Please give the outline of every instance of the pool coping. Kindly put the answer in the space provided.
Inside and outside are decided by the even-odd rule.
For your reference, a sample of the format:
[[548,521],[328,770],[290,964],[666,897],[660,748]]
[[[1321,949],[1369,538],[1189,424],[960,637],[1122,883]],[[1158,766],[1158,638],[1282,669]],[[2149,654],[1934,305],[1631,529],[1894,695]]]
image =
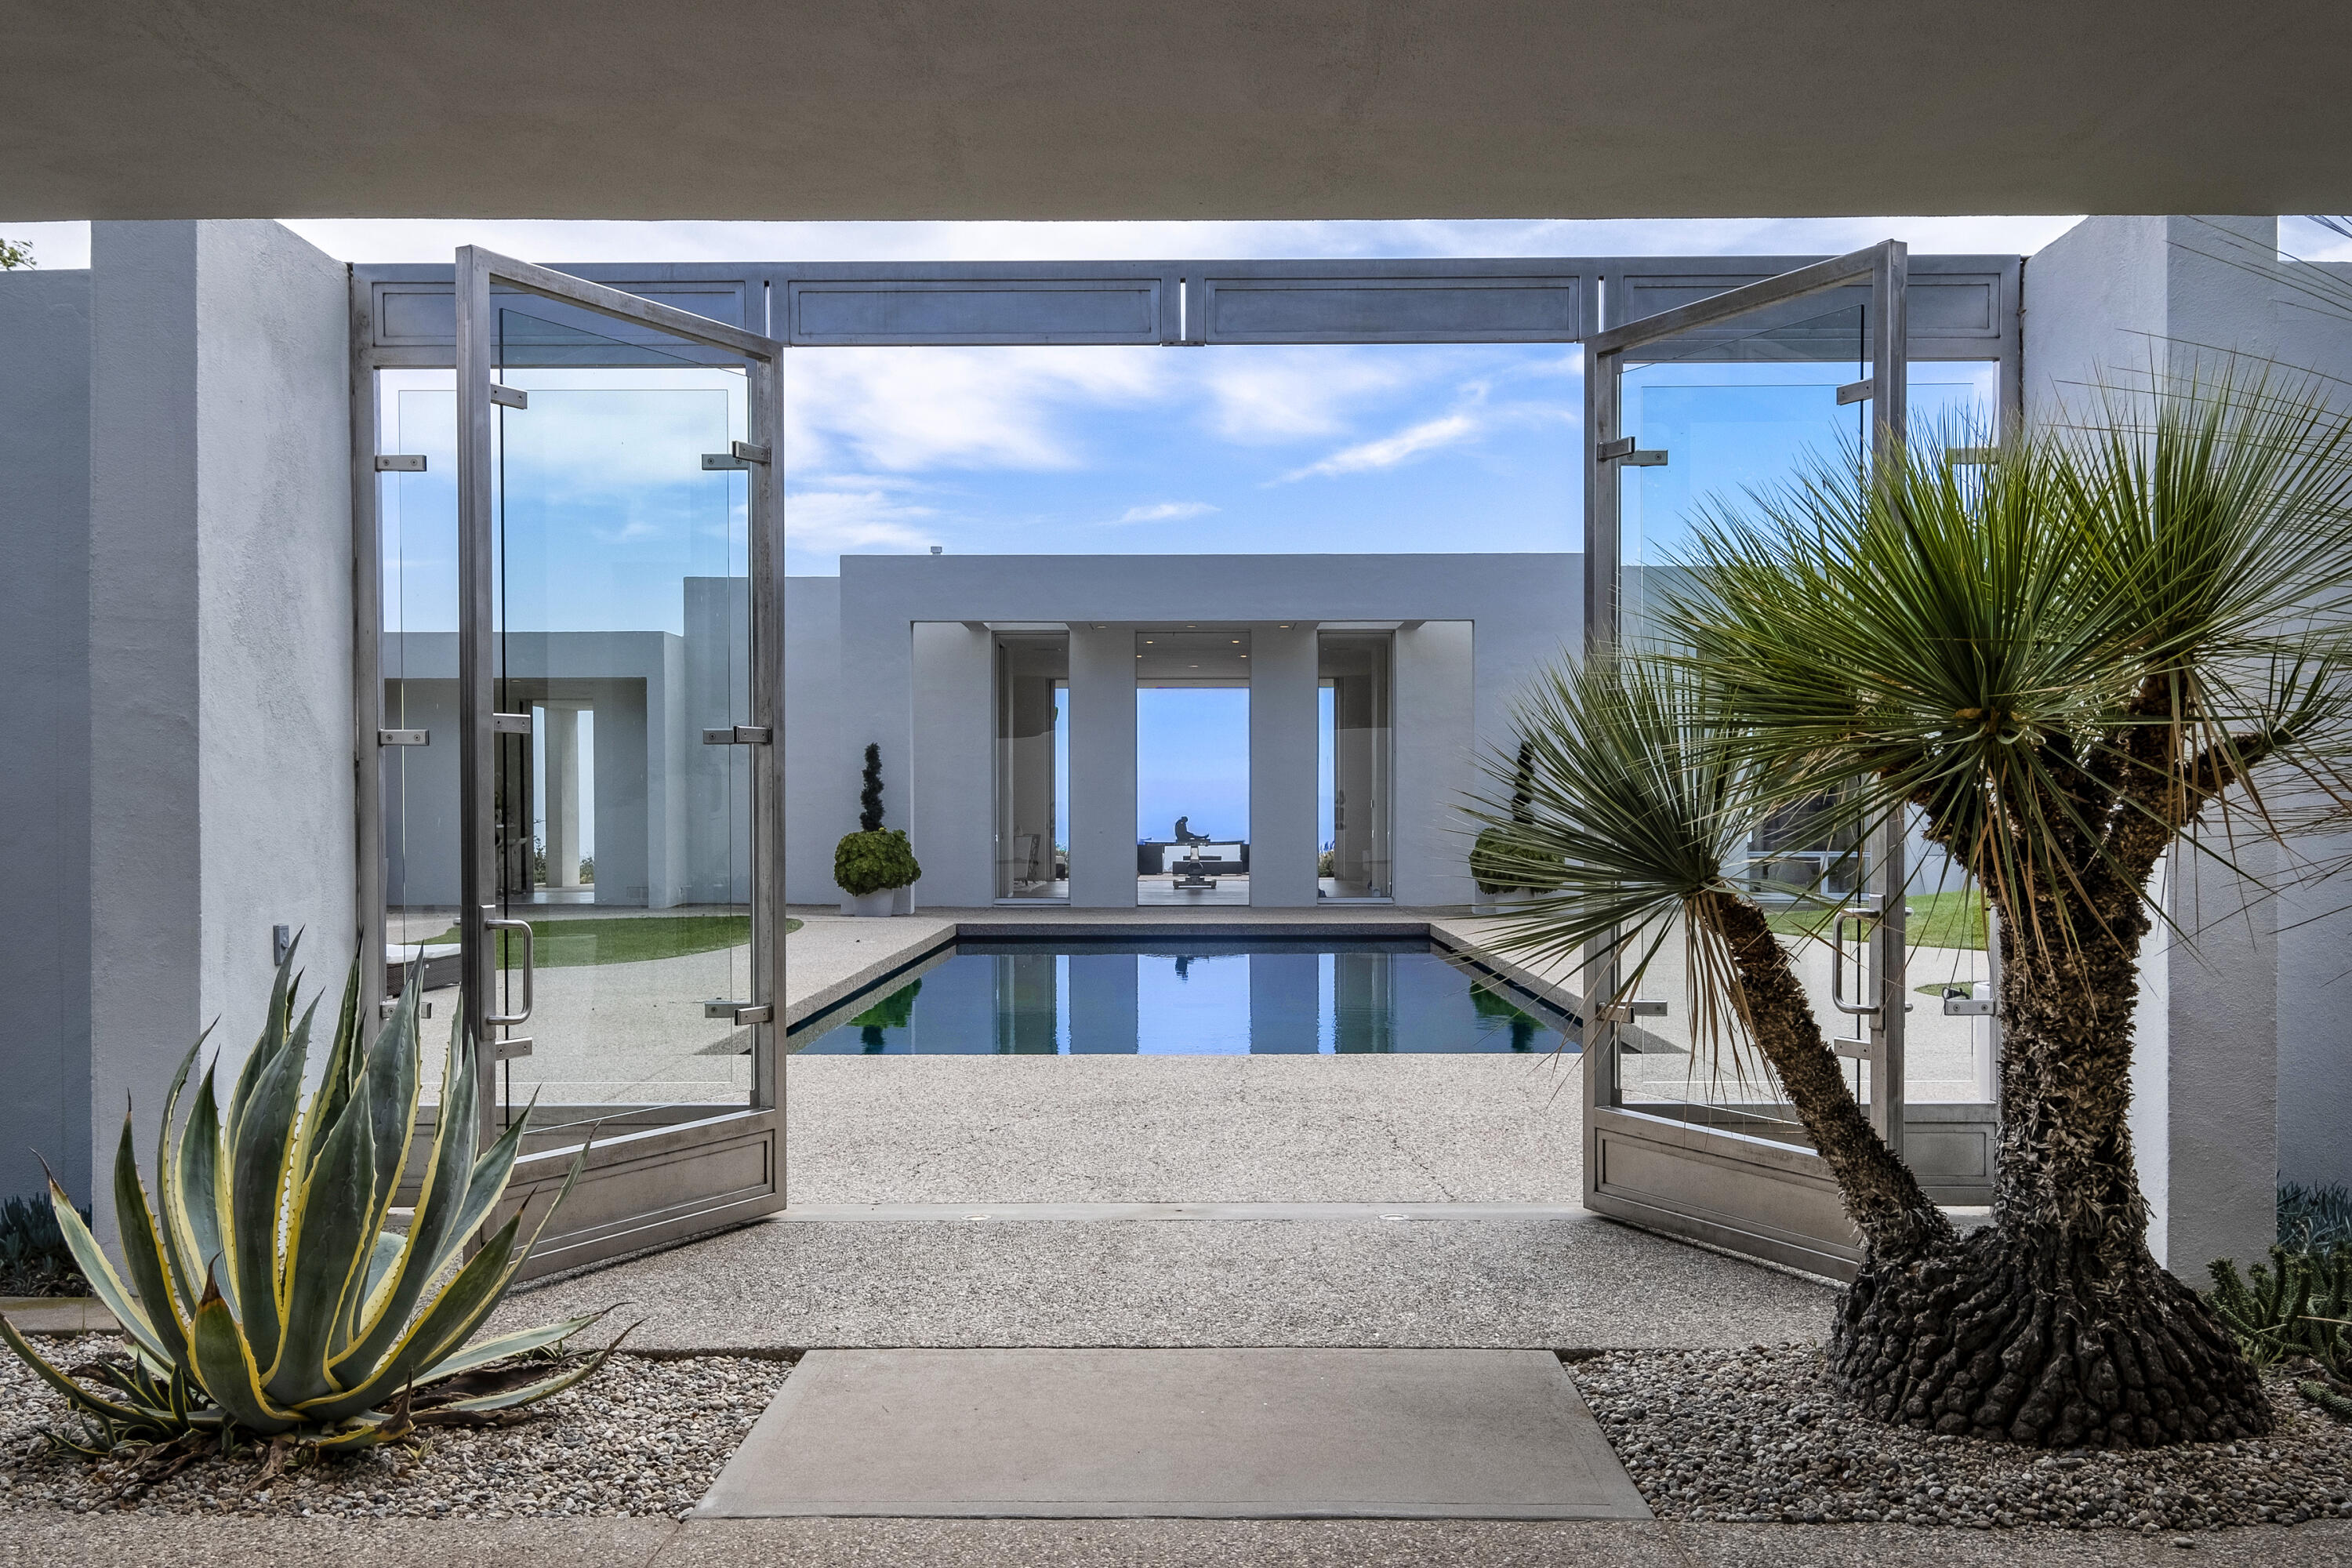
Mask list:
[[904,940],[845,971],[831,973],[804,991],[788,994],[782,1020],[788,1036],[817,1017],[943,958],[960,942],[1053,937],[1078,940],[1118,939],[1146,930],[1155,936],[1427,941],[1462,960],[1536,995],[1581,1026],[1583,999],[1556,979],[1492,950],[1479,928],[1493,922],[1458,909],[1259,910],[1234,907],[1228,915],[1161,909],[1008,910],[999,907],[982,910],[938,910],[917,915],[858,919],[794,909],[803,926],[786,937],[787,985],[791,985],[794,940],[814,930],[821,934],[807,946],[837,945],[839,936],[827,928],[855,924],[860,943],[903,921]]

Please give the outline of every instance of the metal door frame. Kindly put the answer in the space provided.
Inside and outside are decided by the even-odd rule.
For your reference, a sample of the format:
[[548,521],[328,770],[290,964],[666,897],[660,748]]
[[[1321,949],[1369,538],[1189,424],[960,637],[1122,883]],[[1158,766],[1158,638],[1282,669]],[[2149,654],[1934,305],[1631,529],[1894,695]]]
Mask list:
[[[1800,1146],[1619,1106],[1619,1023],[1587,1016],[1584,1054],[1584,1204],[1601,1213],[1832,1277],[1851,1278],[1861,1251],[1834,1184],[1817,1154]],[[1621,616],[1622,513],[1618,454],[1604,456],[1622,435],[1621,370],[1629,353],[1651,343],[1787,301],[1868,283],[1872,458],[1882,457],[1906,430],[1907,249],[1893,240],[1594,333],[1586,342],[1586,646],[1588,654],[1604,654],[1617,644]],[[1863,995],[1877,999],[1864,1038],[1837,1043],[1840,1054],[1871,1063],[1871,1119],[1898,1157],[1903,1155],[1905,970],[1903,828],[1899,817],[1880,828],[1869,888],[1881,906],[1871,930]],[[1592,992],[1613,993],[1617,979],[1612,963],[1600,963]]]
[[[753,1085],[749,1108],[592,1142],[580,1181],[535,1250],[526,1278],[642,1249],[783,1207],[782,1121],[775,1064],[785,955],[779,922],[783,879],[781,751],[782,345],[767,337],[471,246],[455,253],[459,616],[458,688],[462,1003],[465,1025],[477,1041],[482,1142],[496,1137],[498,1044],[508,1035],[490,1009],[499,981],[490,922],[498,917],[493,810],[495,746],[494,636],[494,286],[660,331],[747,361],[747,446],[767,453],[745,462],[751,616],[751,725],[767,738],[751,745],[751,985],[747,1022],[753,1030]],[[533,1151],[519,1160],[500,1216],[561,1187],[579,1150],[577,1144]]]

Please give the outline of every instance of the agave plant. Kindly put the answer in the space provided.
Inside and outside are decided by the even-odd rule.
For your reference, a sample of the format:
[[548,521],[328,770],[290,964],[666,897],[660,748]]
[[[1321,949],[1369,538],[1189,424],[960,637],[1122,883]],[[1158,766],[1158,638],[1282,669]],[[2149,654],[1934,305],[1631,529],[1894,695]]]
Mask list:
[[345,1450],[399,1439],[422,1424],[485,1424],[569,1387],[599,1368],[612,1346],[551,1372],[546,1355],[603,1314],[576,1318],[467,1344],[530,1254],[517,1212],[467,1257],[460,1256],[503,1197],[528,1114],[477,1158],[475,1047],[460,1024],[453,1027],[421,1190],[404,1231],[387,1226],[418,1131],[420,1084],[417,987],[407,988],[372,1046],[362,1049],[355,962],[318,1089],[302,1097],[318,1000],[294,1020],[299,981],[290,950],[277,973],[263,1029],[223,1110],[216,1090],[217,1057],[205,1070],[175,1139],[178,1107],[205,1040],[184,1057],[165,1101],[152,1204],[138,1166],[128,1114],[115,1163],[113,1199],[128,1279],[118,1272],[53,1178],[51,1205],[75,1260],[132,1343],[132,1361],[59,1370],[0,1316],[0,1336],[84,1418],[90,1452],[133,1441],[258,1438]]

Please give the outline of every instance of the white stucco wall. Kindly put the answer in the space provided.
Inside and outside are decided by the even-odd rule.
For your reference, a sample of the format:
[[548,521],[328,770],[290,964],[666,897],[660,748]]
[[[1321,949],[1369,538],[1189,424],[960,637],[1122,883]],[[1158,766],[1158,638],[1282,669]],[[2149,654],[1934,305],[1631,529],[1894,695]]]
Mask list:
[[845,796],[837,781],[852,750],[843,736],[840,707],[842,658],[839,578],[794,576],[785,581],[783,700],[787,899],[793,902],[823,901],[838,894],[832,882],[833,846],[856,825],[855,786]]
[[[2229,851],[2281,891],[2273,898],[2210,865],[2176,868],[2169,894],[2179,933],[2160,928],[2148,941],[2135,1053],[2132,1128],[2158,1258],[2193,1280],[2215,1256],[2258,1257],[2273,1232],[2273,1181],[2352,1182],[2352,880],[2312,876],[2331,859],[2327,844],[2313,843],[2281,863],[2266,846]],[[2029,417],[2049,418],[2065,405],[2084,406],[2093,383],[2143,384],[2149,370],[2212,372],[2231,351],[2336,377],[2352,376],[2352,314],[2319,309],[2272,266],[2277,230],[2273,218],[2168,216],[2090,218],[2027,260],[2024,270],[2024,380]]]
[[986,904],[993,898],[994,653],[992,635],[958,622],[920,622],[911,627],[914,721],[911,751],[886,757],[885,827],[908,827],[924,872],[915,894],[923,904],[961,908]]
[[101,223],[93,226],[90,546],[91,1116],[98,1159],[110,1158],[128,1101],[142,1120],[143,1147],[174,1062],[208,1024],[233,1065],[257,1032],[272,974],[272,926],[304,930],[310,983],[339,994],[354,942],[348,302],[346,269],[276,224],[261,222]]
[[8,1093],[0,1099],[0,1195],[39,1194],[45,1158],[83,1204],[89,1201],[89,273],[86,271],[0,273],[0,881],[19,918],[0,958],[0,1062],[6,1063]]
[[[1394,657],[1392,841],[1397,901],[1407,906],[1444,906],[1470,903],[1475,891],[1467,871],[1468,837],[1456,809],[1480,787],[1475,758],[1481,743],[1502,746],[1509,697],[1531,670],[1484,679],[1480,670],[1481,637],[1491,626],[1465,619],[1431,620],[1397,633]],[[1474,710],[1458,700],[1466,683],[1478,686],[1480,700]],[[1509,679],[1508,690],[1487,702],[1489,679]],[[1492,707],[1496,727],[1487,729],[1478,721]]]

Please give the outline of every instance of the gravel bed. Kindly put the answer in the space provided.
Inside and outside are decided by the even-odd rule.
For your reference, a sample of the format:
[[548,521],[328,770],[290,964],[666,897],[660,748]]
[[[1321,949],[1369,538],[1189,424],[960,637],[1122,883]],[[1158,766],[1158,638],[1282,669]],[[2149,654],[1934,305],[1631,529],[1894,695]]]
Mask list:
[[2315,1410],[2284,1379],[2265,1379],[2279,1422],[2269,1438],[2144,1451],[2039,1451],[1870,1422],[1829,1386],[1818,1347],[1755,1347],[1744,1352],[1608,1351],[1570,1365],[1574,1380],[1650,1507],[1661,1520],[1698,1521],[1885,1522],[1987,1528],[2129,1529],[2150,1534],[2352,1515],[2352,1430]]
[[[0,1350],[0,1510],[115,1510],[173,1515],[289,1515],[351,1518],[677,1517],[697,1504],[791,1370],[783,1361],[717,1355],[676,1360],[620,1354],[583,1384],[534,1408],[533,1417],[509,1428],[425,1428],[421,1457],[393,1447],[320,1458],[253,1489],[260,1468],[257,1450],[227,1458],[209,1456],[131,1499],[115,1498],[131,1473],[127,1467],[48,1451],[39,1434],[64,1420],[67,1405],[14,1355]],[[118,1338],[97,1335],[35,1342],[61,1366],[123,1350]]]

